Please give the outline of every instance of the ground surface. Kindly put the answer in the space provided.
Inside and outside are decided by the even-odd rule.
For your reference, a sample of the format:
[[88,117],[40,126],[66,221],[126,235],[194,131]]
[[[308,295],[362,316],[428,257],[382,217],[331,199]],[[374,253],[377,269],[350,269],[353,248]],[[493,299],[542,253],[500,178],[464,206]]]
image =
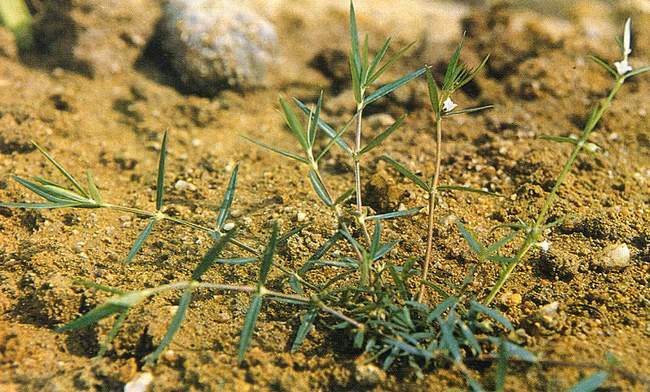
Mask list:
[[[93,79],[71,67],[59,69],[45,53],[18,54],[0,48],[0,201],[36,200],[10,178],[11,173],[23,176],[53,174],[28,141],[34,138],[77,175],[91,169],[107,201],[153,209],[157,156],[162,131],[170,129],[167,211],[190,220],[211,224],[234,163],[241,163],[234,222],[240,226],[243,240],[256,245],[267,239],[271,219],[279,220],[284,231],[294,226],[298,212],[305,213],[310,226],[280,253],[286,265],[297,265],[331,234],[332,221],[315,200],[302,167],[255,148],[237,136],[241,133],[290,150],[294,147],[276,111],[278,93],[313,101],[322,87],[326,92],[325,117],[340,126],[353,111],[348,85],[339,78],[348,69],[333,53],[347,51],[346,6],[317,2],[293,7],[274,2],[264,10],[279,29],[283,57],[267,88],[247,93],[226,92],[212,99],[178,93],[164,60],[150,46],[133,68]],[[490,10],[412,1],[399,13],[384,2],[358,4],[360,24],[374,39],[393,34],[401,44],[417,37],[416,48],[386,80],[428,62],[440,71],[462,27],[468,32],[465,59],[472,64],[489,52],[492,56],[486,71],[455,98],[461,105],[495,104],[494,110],[479,115],[451,118],[445,129],[443,182],[489,188],[509,197],[494,199],[450,194],[439,220],[452,213],[471,225],[482,239],[490,239],[489,228],[495,224],[533,217],[569,149],[534,138],[542,134],[577,135],[591,104],[609,89],[609,78],[586,58],[592,52],[614,61],[619,56],[614,37],[631,8],[608,8],[592,2],[578,3],[559,16],[505,8]],[[523,344],[546,359],[603,363],[606,351],[614,353],[630,373],[646,377],[650,372],[649,262],[650,258],[650,79],[646,77],[627,83],[592,139],[604,152],[580,157],[552,214],[571,217],[547,236],[552,246],[546,254],[537,248],[505,287],[496,304],[522,331]],[[92,359],[109,325],[62,335],[53,329],[89,310],[106,296],[73,284],[79,278],[126,289],[136,289],[186,279],[210,241],[203,234],[172,226],[159,227],[130,267],[121,262],[145,221],[110,211],[34,211],[0,209],[0,390],[118,390],[139,371],[141,358],[155,347],[177,303],[177,295],[160,295],[136,309],[106,359]],[[360,385],[353,351],[344,349],[348,342],[318,327],[298,354],[288,354],[287,345],[300,319],[292,307],[270,306],[264,311],[244,366],[236,366],[236,342],[247,305],[247,296],[205,296],[193,301],[186,323],[153,373],[156,390],[408,390],[464,388],[463,380],[450,370],[429,371],[422,380],[392,372],[382,385]],[[407,120],[382,151],[429,174],[435,147],[424,82],[418,81],[373,107],[365,131],[368,138],[379,130],[386,117],[410,112]],[[368,157],[363,175],[370,206],[379,210],[426,205],[418,190],[374,158]],[[451,225],[436,226],[434,273],[437,281],[459,281],[476,261]],[[513,367],[508,390],[562,390],[590,371],[569,367]],[[424,254],[425,215],[388,224],[388,237],[403,239],[392,259]],[[650,62],[650,14],[634,9],[635,57],[637,64]],[[601,249],[621,242],[632,249],[631,265],[621,270],[607,270],[597,266]],[[335,150],[324,169],[338,191],[346,190],[351,180],[350,164],[342,153]],[[249,283],[255,279],[255,266],[214,268],[205,277],[211,281]],[[482,297],[495,279],[497,267],[482,263],[472,288]],[[644,390],[644,386],[616,376],[609,381],[612,390]],[[540,319],[541,308],[557,300],[560,309],[547,320]],[[175,190],[178,179],[192,183],[197,190]],[[477,369],[488,385],[493,369]]]

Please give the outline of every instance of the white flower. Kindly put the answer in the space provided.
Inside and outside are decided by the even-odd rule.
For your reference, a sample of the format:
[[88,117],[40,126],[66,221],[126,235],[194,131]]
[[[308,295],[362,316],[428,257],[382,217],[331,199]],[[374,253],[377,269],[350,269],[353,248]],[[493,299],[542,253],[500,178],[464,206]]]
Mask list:
[[547,240],[543,240],[545,241],[540,242],[537,244],[541,249],[544,252],[548,252],[551,246],[551,242]]
[[628,55],[632,53],[631,46],[631,20],[632,19],[628,18],[625,24],[624,30],[623,43],[623,61],[615,62],[614,64],[618,73],[621,75],[623,75],[629,72],[633,69],[628,62]]
[[446,97],[448,98],[443,102],[443,111],[445,112],[449,112],[456,108],[457,106],[450,97]]

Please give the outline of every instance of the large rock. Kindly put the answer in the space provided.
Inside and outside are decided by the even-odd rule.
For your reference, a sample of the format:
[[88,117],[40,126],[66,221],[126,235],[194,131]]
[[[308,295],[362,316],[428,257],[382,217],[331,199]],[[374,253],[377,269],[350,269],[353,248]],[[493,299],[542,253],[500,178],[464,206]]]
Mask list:
[[267,72],[273,60],[277,44],[277,37],[274,27],[265,19],[239,1],[225,0],[168,0],[164,6],[164,15],[161,23],[162,45],[170,55],[172,63],[182,81],[190,91],[205,95],[213,95],[223,88],[247,89],[265,85]]

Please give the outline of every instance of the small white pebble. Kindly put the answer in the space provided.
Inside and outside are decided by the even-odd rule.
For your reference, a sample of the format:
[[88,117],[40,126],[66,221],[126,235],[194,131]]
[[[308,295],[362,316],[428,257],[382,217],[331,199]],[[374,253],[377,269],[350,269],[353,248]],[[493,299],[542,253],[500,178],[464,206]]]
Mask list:
[[186,181],[182,180],[178,180],[175,184],[174,186],[176,190],[181,191],[181,192],[187,190],[191,191],[195,191],[197,189],[196,186]]
[[223,229],[224,231],[228,231],[232,230],[235,226],[236,225],[232,222],[227,222],[229,223],[224,224]]
[[629,247],[625,244],[615,244],[607,247],[602,251],[600,256],[596,259],[595,263],[602,268],[608,270],[613,270],[622,269],[630,265],[631,253]]
[[547,252],[550,250],[551,246],[551,242],[545,239],[544,241],[540,242],[537,244],[541,249],[543,252]]
[[147,391],[150,385],[153,381],[153,374],[147,372],[137,374],[131,381],[124,385],[124,392],[143,392]]
[[301,222],[305,221],[305,220],[307,216],[304,212],[298,212],[296,216],[296,218],[297,222]]
[[201,139],[195,138],[191,140],[191,144],[193,147],[197,147],[201,145],[202,143]]

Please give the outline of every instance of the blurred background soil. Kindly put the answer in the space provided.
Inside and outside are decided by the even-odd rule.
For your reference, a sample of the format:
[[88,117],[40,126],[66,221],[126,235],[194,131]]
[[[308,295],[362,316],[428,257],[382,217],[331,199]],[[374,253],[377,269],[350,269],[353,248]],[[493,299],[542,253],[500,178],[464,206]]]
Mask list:
[[[314,102],[322,88],[325,93],[324,118],[339,127],[354,110],[348,77],[348,1],[250,1],[250,6],[275,26],[278,48],[262,88],[225,89],[210,97],[191,94],[181,82],[159,40],[161,5],[156,0],[44,0],[32,3],[39,12],[34,50],[16,52],[11,34],[0,27],[0,201],[37,201],[11,179],[11,175],[55,175],[29,141],[38,141],[77,176],[92,170],[106,201],[153,209],[157,160],[163,130],[170,130],[166,212],[211,225],[234,164],[241,164],[233,217],[245,242],[258,245],[266,240],[272,219],[280,222],[283,231],[295,226],[301,212],[310,225],[279,252],[286,265],[299,266],[331,233],[333,222],[311,191],[303,167],[256,148],[239,137],[240,133],[292,151],[295,147],[277,111],[278,94]],[[525,1],[513,3],[359,0],[355,2],[361,31],[369,32],[371,48],[378,49],[384,37],[393,36],[394,48],[418,40],[406,58],[383,81],[387,81],[429,63],[438,80],[463,30],[467,35],[464,59],[472,65],[490,53],[488,67],[454,99],[462,106],[494,104],[495,109],[476,115],[450,118],[445,128],[443,182],[495,190],[508,197],[496,199],[460,194],[447,196],[436,227],[434,276],[437,282],[459,282],[476,261],[447,217],[452,213],[467,222],[481,238],[489,241],[491,225],[534,217],[570,149],[537,139],[540,134],[578,135],[592,103],[609,91],[610,79],[586,57],[593,53],[614,62],[621,56],[615,40],[627,16],[633,16],[633,65],[650,64],[650,8],[645,1]],[[629,372],[646,378],[650,372],[650,128],[650,79],[642,76],[627,83],[592,138],[603,151],[580,157],[552,214],[570,217],[547,237],[552,246],[546,253],[536,248],[506,286],[495,305],[515,323],[521,343],[548,360],[604,363],[606,352],[612,352]],[[170,225],[155,231],[131,266],[121,262],[145,221],[110,211],[35,211],[0,209],[0,389],[6,391],[120,390],[140,370],[141,359],[157,345],[178,302],[175,293],[156,297],[133,311],[107,358],[92,360],[110,324],[64,335],[53,330],[90,309],[107,296],[74,284],[79,278],[132,291],[187,278],[211,241],[203,234]],[[420,380],[399,370],[369,378],[345,339],[317,327],[298,354],[288,354],[288,345],[300,320],[293,307],[272,305],[265,308],[244,365],[236,366],[236,346],[248,299],[243,295],[206,296],[194,300],[183,327],[153,372],[155,390],[263,390],[296,391],[339,390],[434,390],[465,389],[463,379],[450,369],[432,370]],[[385,152],[416,170],[432,172],[434,141],[425,83],[420,79],[370,107],[363,136],[369,139],[405,111],[410,115],[381,151],[366,160],[363,175],[366,202],[377,212],[426,205],[422,193],[375,158]],[[512,366],[507,390],[561,391],[591,372],[585,368]],[[425,252],[425,214],[387,224],[387,237],[403,239],[391,256],[397,263]],[[350,187],[351,163],[336,149],[325,162],[325,172],[338,193]],[[212,268],[205,277],[212,282],[254,282],[256,266]],[[614,269],[602,260],[604,248],[625,243],[633,254],[628,264]],[[483,297],[497,276],[497,265],[481,264],[471,290]],[[619,376],[608,380],[608,391],[645,390],[643,385]],[[474,370],[488,385],[495,369],[480,365]]]

